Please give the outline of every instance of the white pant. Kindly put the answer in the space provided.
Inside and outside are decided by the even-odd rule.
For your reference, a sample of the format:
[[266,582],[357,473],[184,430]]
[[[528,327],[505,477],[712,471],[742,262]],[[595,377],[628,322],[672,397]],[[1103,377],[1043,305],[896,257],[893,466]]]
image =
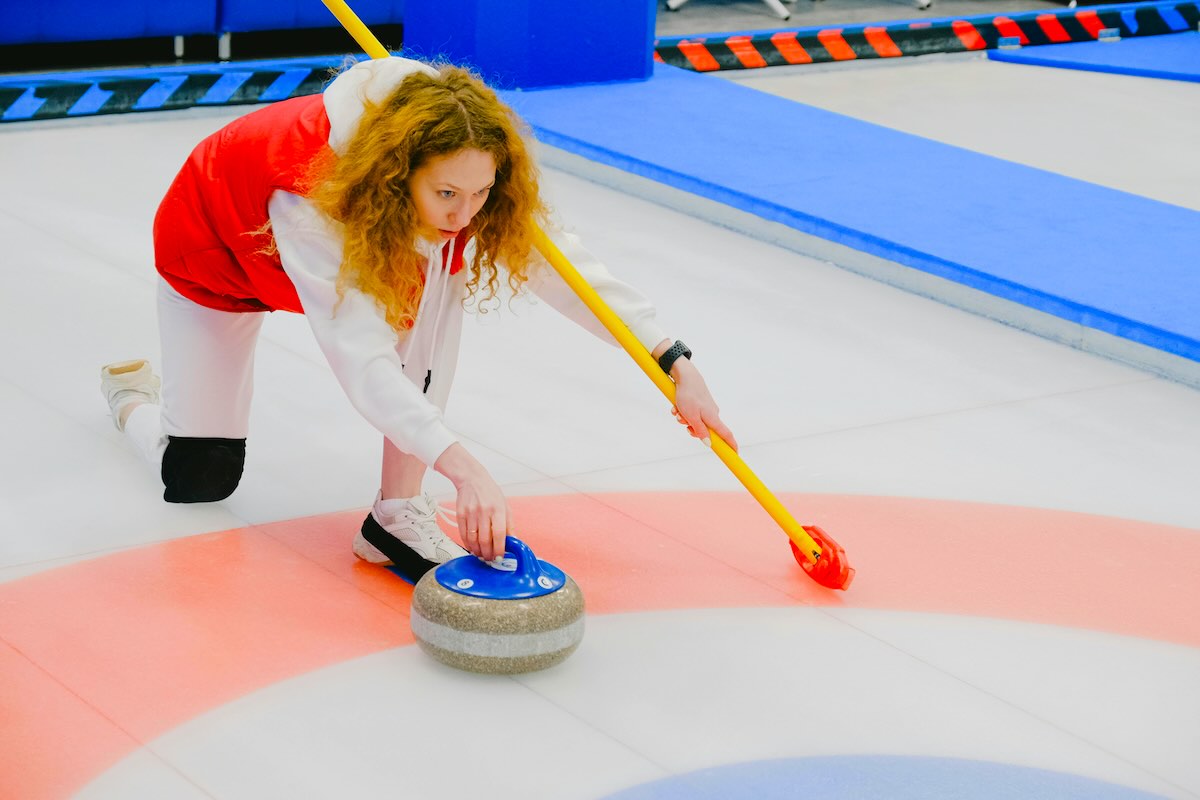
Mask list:
[[168,436],[247,439],[252,394],[254,357],[257,340],[266,312],[235,313],[215,310],[200,305],[182,296],[160,277],[158,281],[157,303],[161,348],[162,406],[145,405],[137,407],[128,417],[125,432],[153,467],[160,467]]

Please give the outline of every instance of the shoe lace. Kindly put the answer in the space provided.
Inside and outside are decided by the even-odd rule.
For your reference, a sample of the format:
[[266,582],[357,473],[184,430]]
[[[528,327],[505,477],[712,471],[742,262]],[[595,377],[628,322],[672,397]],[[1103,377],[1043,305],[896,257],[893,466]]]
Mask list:
[[434,503],[433,510],[430,519],[435,522],[439,519],[444,520],[453,527],[457,528],[457,517],[456,513],[453,509]]
[[439,518],[447,521],[451,525],[457,528],[457,519],[454,511],[437,503],[430,495],[425,496],[427,510],[416,507],[410,503],[408,508],[402,512],[408,521],[415,525],[432,524],[433,528],[441,535],[445,535],[438,523]]

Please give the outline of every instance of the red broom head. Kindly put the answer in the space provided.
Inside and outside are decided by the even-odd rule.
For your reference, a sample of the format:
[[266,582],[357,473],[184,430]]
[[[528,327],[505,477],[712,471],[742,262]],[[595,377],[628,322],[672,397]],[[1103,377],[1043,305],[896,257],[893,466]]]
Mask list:
[[856,571],[850,566],[843,548],[824,531],[816,526],[802,526],[821,549],[821,555],[815,563],[809,560],[793,541],[791,545],[793,556],[807,574],[819,584],[831,589],[846,590],[852,581]]

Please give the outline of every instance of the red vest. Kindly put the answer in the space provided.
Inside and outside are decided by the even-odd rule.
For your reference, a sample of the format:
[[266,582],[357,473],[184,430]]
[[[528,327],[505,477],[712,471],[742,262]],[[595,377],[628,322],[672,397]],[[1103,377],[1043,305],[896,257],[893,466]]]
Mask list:
[[240,118],[203,140],[194,150],[165,195],[154,220],[155,265],[166,281],[184,296],[201,305],[219,310],[239,312],[270,310],[303,311],[295,289],[281,267],[279,256],[260,253],[271,239],[253,234],[268,222],[267,202],[275,189],[304,195],[310,167],[317,157],[331,157],[328,142],[330,126],[320,94],[281,101]]

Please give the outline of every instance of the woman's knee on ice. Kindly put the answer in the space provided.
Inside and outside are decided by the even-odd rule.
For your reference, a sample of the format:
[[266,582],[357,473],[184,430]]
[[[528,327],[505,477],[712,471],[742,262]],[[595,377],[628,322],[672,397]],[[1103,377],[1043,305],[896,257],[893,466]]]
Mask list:
[[244,468],[246,439],[177,437],[170,436],[163,456],[161,473],[164,486],[164,501],[175,503],[215,502],[227,498],[237,488]]

